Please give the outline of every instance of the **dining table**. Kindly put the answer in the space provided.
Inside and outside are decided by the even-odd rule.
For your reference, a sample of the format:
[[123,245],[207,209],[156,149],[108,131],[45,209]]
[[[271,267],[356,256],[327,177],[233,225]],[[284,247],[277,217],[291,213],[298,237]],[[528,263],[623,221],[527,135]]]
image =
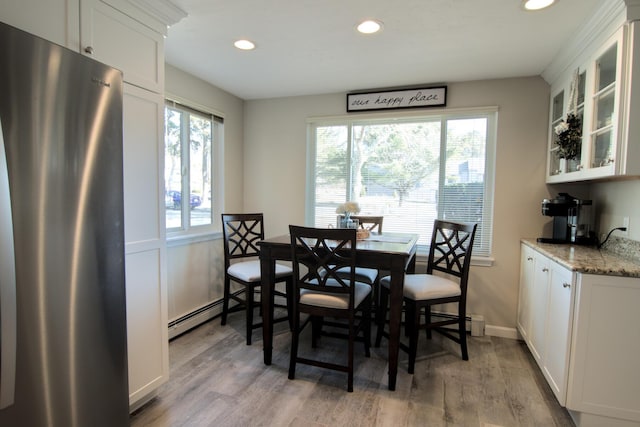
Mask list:
[[[418,234],[389,232],[377,233],[372,232],[366,239],[358,240],[356,244],[356,266],[361,267],[372,268],[384,271],[388,271],[391,279],[389,308],[388,381],[388,390],[395,390],[398,366],[398,360],[400,344],[404,278],[405,273],[415,273],[415,265]],[[283,235],[259,241],[260,252],[261,278],[261,295],[263,323],[263,357],[265,365],[271,365],[273,348],[275,265],[276,261],[291,261],[292,257],[291,239],[289,235]]]

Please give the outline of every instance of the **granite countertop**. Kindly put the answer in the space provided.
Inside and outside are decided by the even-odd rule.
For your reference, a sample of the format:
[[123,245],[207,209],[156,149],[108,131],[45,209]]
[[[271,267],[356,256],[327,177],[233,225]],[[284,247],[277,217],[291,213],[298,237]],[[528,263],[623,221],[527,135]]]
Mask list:
[[558,244],[540,243],[533,239],[521,239],[522,242],[557,262],[573,271],[586,274],[607,275],[631,277],[640,277],[640,261],[631,257],[627,257],[606,249],[598,249],[594,246],[586,246],[566,244]]

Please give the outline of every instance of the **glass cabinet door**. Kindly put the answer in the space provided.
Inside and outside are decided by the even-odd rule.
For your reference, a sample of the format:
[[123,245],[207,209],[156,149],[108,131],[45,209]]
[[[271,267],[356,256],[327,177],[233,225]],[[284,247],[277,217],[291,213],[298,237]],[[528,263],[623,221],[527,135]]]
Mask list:
[[616,100],[617,71],[617,55],[618,47],[617,42],[597,59],[595,65],[595,84],[593,100],[593,113],[590,140],[590,168],[596,168],[607,166],[614,162],[614,119]]
[[[577,94],[576,99],[576,115],[579,119],[582,126],[582,133],[584,136],[584,118],[585,98],[586,76],[586,71],[583,71],[578,74],[578,78],[576,90]],[[581,159],[582,151],[582,146],[579,146],[577,152],[576,158],[574,159],[567,160],[566,165],[566,172],[574,172],[580,170],[583,166]]]
[[550,148],[549,157],[549,175],[556,175],[562,172],[560,169],[560,159],[558,155],[558,146],[557,144],[554,130],[559,123],[563,120],[564,108],[564,90],[553,97],[552,103],[551,130],[553,143]]

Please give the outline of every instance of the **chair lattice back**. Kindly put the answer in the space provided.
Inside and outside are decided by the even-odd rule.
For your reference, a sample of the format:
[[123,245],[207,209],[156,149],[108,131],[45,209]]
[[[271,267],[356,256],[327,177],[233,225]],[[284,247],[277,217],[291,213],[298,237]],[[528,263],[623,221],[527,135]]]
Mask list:
[[427,274],[432,274],[434,270],[446,273],[461,278],[461,287],[466,287],[466,281],[470,264],[473,244],[477,227],[477,224],[466,224],[446,221],[436,220],[434,225],[428,261]]
[[[351,215],[351,218],[355,220],[356,218],[359,222],[359,226],[361,229],[365,229],[372,232],[382,233],[382,227],[384,216],[371,216],[355,215]],[[337,219],[341,220],[344,219],[344,215],[340,214]]]
[[[295,289],[310,289],[316,292],[340,293],[351,294],[351,304],[353,304],[353,298],[354,286],[350,286],[355,280],[356,244],[356,229],[324,229],[303,227],[290,225],[294,279]],[[347,277],[338,274],[338,270],[346,267],[351,271]]]
[[256,257],[259,256],[259,249],[258,242],[264,239],[263,214],[260,213],[256,214],[222,214],[225,259],[225,263],[228,268],[232,259]]

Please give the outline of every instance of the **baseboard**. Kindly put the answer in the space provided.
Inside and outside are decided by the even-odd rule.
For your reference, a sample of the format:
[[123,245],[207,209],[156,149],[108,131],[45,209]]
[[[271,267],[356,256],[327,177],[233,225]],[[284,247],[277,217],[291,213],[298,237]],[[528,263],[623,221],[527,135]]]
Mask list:
[[170,322],[168,326],[168,335],[170,340],[198,326],[203,323],[208,321],[221,314],[222,310],[222,300],[218,300],[182,317]]
[[488,325],[484,327],[486,335],[493,336],[518,340],[519,338],[518,331],[514,328],[510,328],[498,326]]

